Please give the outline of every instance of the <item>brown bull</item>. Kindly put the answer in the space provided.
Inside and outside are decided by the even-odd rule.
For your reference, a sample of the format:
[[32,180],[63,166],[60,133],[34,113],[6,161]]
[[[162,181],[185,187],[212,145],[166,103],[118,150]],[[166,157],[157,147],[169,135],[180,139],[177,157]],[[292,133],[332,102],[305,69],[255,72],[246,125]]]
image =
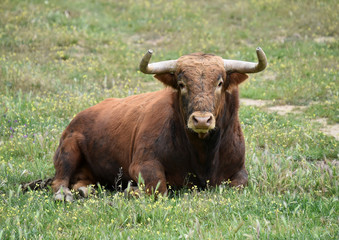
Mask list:
[[72,201],[70,187],[86,195],[87,185],[98,183],[113,186],[121,170],[123,186],[132,180],[137,181],[140,174],[144,180],[147,191],[153,191],[157,186],[160,193],[167,194],[167,185],[179,188],[189,183],[203,188],[208,183],[213,186],[229,180],[231,186],[241,186],[247,183],[248,176],[245,166],[245,144],[238,116],[239,100],[238,85],[249,77],[245,74],[263,71],[267,65],[265,53],[259,47],[257,51],[258,63],[228,60],[213,55],[197,53],[183,56],[176,60],[148,64],[152,54],[151,50],[146,53],[140,64],[140,69],[143,73],[152,74],[168,87],[160,91],[132,96],[122,99],[108,99],[79,113],[71,122],[61,136],[60,143],[54,157],[56,173],[52,186],[57,200]]

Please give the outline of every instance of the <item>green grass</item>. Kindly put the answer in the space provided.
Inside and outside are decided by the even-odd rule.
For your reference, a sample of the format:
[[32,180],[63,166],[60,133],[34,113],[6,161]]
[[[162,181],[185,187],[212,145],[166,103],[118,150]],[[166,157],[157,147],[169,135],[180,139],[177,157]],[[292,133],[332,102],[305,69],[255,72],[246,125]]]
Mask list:
[[[256,239],[339,239],[338,170],[338,141],[322,133],[319,126],[310,120],[325,116],[329,123],[339,123],[339,60],[339,30],[337,18],[339,3],[333,0],[323,1],[242,0],[238,1],[166,1],[162,0],[148,1],[11,1],[1,0],[0,13],[0,239],[169,239]],[[247,150],[246,154],[250,185],[241,191],[221,186],[203,191],[184,189],[174,193],[170,197],[157,200],[143,196],[139,199],[126,199],[119,193],[98,189],[97,194],[87,199],[78,199],[72,204],[54,203],[51,190],[22,193],[19,183],[54,176],[52,159],[62,131],[76,113],[109,97],[121,97],[159,89],[163,86],[150,76],[138,73],[138,64],[143,54],[151,47],[156,51],[151,61],[173,59],[188,53],[201,51],[217,54],[226,58],[254,61],[256,46],[262,46],[268,58],[269,66],[263,73],[252,75],[248,81],[241,85],[241,97],[272,100],[278,104],[293,104],[307,107],[303,114],[282,116],[253,107],[241,106],[240,117],[245,135]]]

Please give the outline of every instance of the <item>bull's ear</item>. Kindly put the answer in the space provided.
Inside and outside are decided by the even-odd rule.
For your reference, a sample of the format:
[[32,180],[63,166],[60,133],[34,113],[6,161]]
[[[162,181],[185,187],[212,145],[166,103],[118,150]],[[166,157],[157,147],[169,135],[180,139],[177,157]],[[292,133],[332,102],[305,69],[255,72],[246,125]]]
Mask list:
[[240,73],[234,72],[232,73],[227,73],[226,80],[226,85],[225,83],[226,91],[227,92],[231,94],[234,88],[237,87],[237,86],[248,78],[248,75]]
[[177,81],[174,75],[174,74],[167,73],[163,73],[161,74],[157,74],[153,76],[156,78],[167,86],[171,87],[175,89],[179,88],[178,87]]
[[248,75],[246,74],[234,72],[235,73],[231,73],[227,75],[228,81],[230,86],[231,85],[238,85],[244,81],[248,78]]

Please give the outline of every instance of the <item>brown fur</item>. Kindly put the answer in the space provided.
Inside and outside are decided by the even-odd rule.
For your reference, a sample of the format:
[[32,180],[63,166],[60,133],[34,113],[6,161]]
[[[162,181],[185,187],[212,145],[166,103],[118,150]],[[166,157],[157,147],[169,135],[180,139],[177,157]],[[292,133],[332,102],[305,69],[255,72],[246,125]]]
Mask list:
[[[140,173],[148,190],[154,190],[160,181],[159,192],[166,194],[168,184],[175,188],[179,188],[187,184],[193,184],[199,187],[205,187],[208,180],[210,185],[214,186],[230,179],[232,186],[244,186],[247,182],[247,172],[245,168],[245,144],[238,117],[239,100],[238,91],[238,84],[246,79],[247,75],[238,73],[226,74],[221,57],[197,53],[178,58],[178,70],[173,74],[159,74],[154,76],[169,87],[160,91],[132,96],[122,99],[108,99],[79,113],[71,122],[62,135],[59,146],[54,157],[54,163],[56,171],[55,178],[52,185],[54,192],[58,192],[61,187],[65,188],[72,187],[76,189],[97,182],[113,186],[118,177],[119,169],[122,168],[122,182],[124,186],[131,180],[137,181]],[[215,128],[207,126],[208,133],[199,133],[199,129],[188,127],[188,119],[197,113],[212,115],[215,121]]]

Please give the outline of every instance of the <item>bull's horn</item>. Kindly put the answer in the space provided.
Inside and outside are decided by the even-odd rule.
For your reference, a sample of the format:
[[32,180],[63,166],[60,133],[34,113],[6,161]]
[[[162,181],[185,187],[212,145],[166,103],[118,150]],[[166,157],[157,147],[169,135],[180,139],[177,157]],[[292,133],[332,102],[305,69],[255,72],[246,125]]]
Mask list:
[[144,56],[141,61],[139,67],[140,71],[146,74],[156,74],[167,73],[171,73],[175,72],[177,60],[171,60],[158,62],[150,64],[149,63],[150,60],[153,53],[153,50],[150,49]]
[[267,61],[266,56],[263,50],[259,47],[256,50],[258,61],[258,63],[242,61],[233,60],[229,60],[223,59],[224,63],[225,70],[228,72],[250,73],[256,73],[262,71],[266,68],[267,65]]

